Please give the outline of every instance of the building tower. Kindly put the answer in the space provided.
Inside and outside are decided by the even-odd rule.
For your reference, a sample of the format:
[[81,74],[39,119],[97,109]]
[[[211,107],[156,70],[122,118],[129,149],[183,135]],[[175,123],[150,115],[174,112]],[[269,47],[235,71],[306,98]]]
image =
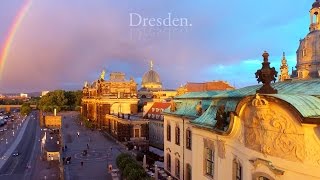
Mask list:
[[320,68],[320,21],[319,17],[320,9],[320,0],[316,0],[312,5],[312,6],[309,12],[310,14],[310,22],[309,31],[310,31],[304,39],[300,40],[299,48],[298,49],[296,53],[297,54],[297,58],[296,71],[293,71],[292,76],[294,78],[300,79],[304,79],[319,78]]
[[289,73],[287,61],[285,56],[285,52],[283,52],[283,57],[281,61],[280,72],[279,81],[285,81],[285,80],[290,78]]

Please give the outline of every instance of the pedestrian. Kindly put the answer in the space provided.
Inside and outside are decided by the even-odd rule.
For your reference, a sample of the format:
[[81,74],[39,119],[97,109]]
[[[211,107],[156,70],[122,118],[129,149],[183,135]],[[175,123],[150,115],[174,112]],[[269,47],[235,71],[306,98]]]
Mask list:
[[67,150],[67,145],[65,145],[65,150]]
[[89,149],[89,144],[87,144],[87,149]]
[[110,150],[112,153],[112,147],[111,145]]
[[81,161],[81,166],[83,166],[83,161]]
[[65,163],[66,158],[64,157],[62,157],[63,163],[64,165]]
[[79,139],[80,132],[78,130],[77,135]]

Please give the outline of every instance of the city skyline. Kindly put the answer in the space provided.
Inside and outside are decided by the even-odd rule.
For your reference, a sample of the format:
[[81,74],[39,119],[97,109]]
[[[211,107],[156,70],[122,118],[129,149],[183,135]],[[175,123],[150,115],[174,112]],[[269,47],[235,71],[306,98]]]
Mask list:
[[[135,3],[131,2],[103,1],[56,1],[52,2],[44,1],[16,1],[2,1],[0,8],[0,38],[1,56],[16,18],[26,5],[30,3],[20,24],[16,27],[13,39],[5,62],[0,62],[3,66],[3,72],[0,72],[0,92],[4,93],[13,92],[27,92],[60,89],[81,89],[85,80],[91,82],[98,78],[102,69],[106,69],[108,73],[115,71],[120,71],[126,73],[127,77],[133,76],[139,85],[143,74],[149,70],[149,61],[153,60],[155,69],[159,74],[165,88],[175,88],[187,82],[200,82],[216,80],[224,80],[237,87],[257,84],[254,74],[256,70],[261,68],[263,50],[269,51],[271,65],[279,72],[282,52],[286,52],[288,62],[290,69],[295,66],[296,62],[295,52],[299,44],[299,39],[304,37],[308,33],[310,4],[314,1],[282,1],[258,2],[251,0],[232,2],[196,2],[176,2],[172,3],[156,1],[151,3],[146,1]],[[193,25],[186,27],[177,27],[169,28],[165,26],[155,27],[150,27],[150,18],[166,18],[169,12],[175,18],[186,18]],[[137,27],[130,26],[130,13],[135,13],[149,18],[149,26]]]

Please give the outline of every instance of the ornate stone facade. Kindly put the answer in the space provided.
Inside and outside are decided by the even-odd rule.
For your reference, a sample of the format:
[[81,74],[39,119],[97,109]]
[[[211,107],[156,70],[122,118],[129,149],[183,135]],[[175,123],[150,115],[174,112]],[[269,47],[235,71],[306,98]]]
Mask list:
[[260,152],[265,155],[269,155],[293,161],[300,161],[302,162],[305,158],[304,136],[302,127],[291,121],[289,116],[285,114],[281,114],[277,112],[272,108],[270,108],[269,103],[266,99],[262,98],[257,94],[255,98],[252,101],[252,107],[248,108],[245,122],[244,123],[245,128],[244,130],[245,142],[245,146],[256,151]]

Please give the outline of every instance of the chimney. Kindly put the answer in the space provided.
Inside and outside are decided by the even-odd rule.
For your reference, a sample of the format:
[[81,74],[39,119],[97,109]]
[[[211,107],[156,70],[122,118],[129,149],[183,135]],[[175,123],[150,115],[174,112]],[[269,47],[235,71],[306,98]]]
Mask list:
[[57,112],[56,111],[56,107],[54,110],[54,115],[55,117]]

